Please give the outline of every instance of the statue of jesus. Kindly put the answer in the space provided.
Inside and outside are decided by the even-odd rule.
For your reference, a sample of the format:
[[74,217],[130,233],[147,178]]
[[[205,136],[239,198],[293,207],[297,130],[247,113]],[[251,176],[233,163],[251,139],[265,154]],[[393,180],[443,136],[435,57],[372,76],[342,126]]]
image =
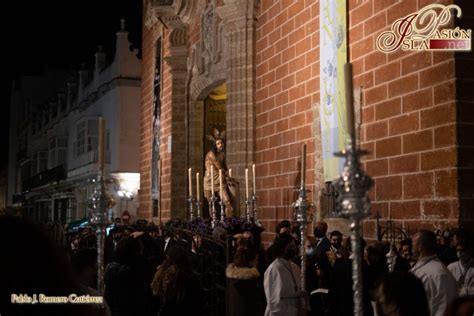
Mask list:
[[225,131],[221,132],[214,128],[213,135],[207,135],[208,139],[213,142],[210,151],[206,154],[205,159],[204,191],[205,196],[209,202],[212,196],[211,191],[211,166],[214,166],[214,186],[213,190],[218,197],[220,195],[219,188],[219,170],[222,170],[223,178],[223,193],[220,197],[224,204],[226,216],[229,217],[233,215],[233,208],[230,199],[227,183],[230,179],[226,162],[226,158],[224,150],[225,142]]

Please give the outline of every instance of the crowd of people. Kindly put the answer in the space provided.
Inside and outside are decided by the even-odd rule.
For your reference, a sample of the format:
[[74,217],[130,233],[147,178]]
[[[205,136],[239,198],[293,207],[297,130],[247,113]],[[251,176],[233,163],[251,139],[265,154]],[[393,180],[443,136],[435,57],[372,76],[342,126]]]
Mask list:
[[[304,250],[306,254],[304,287],[302,291],[301,266],[301,257],[297,249],[301,242],[299,229],[288,221],[282,221],[277,225],[275,241],[267,249],[264,255],[265,264],[261,265],[261,245],[253,243],[253,236],[244,234],[237,237],[237,249],[233,263],[228,266],[226,274],[229,279],[229,305],[233,311],[229,315],[296,315],[353,315],[352,264],[351,240],[335,229],[328,234],[328,226],[324,221],[316,224],[312,236],[307,236],[304,242]],[[420,230],[410,239],[401,240],[400,245],[386,242],[373,242],[368,245],[362,238],[361,242],[364,252],[362,263],[363,287],[363,303],[364,315],[472,315],[474,311],[474,263],[472,245],[472,237],[467,231],[457,230],[450,233]]]
[[[277,224],[274,242],[265,249],[261,239],[262,230],[253,226],[230,232],[218,226],[212,233],[215,240],[224,240],[228,234],[232,235],[232,254],[221,276],[226,279],[226,314],[230,316],[324,315],[353,315],[352,258],[350,239],[337,230],[328,232],[328,225],[323,222],[316,223],[313,232],[304,240],[305,262],[301,262],[299,247],[301,243],[299,227],[286,220]],[[199,267],[193,254],[199,253],[203,243],[196,239],[185,241],[168,229],[161,229],[151,223],[131,226],[118,225],[110,230],[105,242],[105,303],[99,306],[84,305],[78,306],[1,306],[15,309],[15,314],[76,315],[88,314],[97,315],[205,315],[204,302],[206,294],[197,276]],[[362,265],[364,315],[473,315],[474,267],[472,238],[467,231],[457,230],[450,235],[421,229],[410,239],[402,240],[399,245],[381,242],[361,242],[364,250]],[[13,260],[7,260],[7,268],[1,270],[3,283],[2,300],[12,293],[46,293],[53,296],[71,292],[97,296],[97,240],[92,228],[84,228],[71,235],[66,246],[59,249],[49,241],[44,233],[33,224],[14,217],[1,217],[0,221],[1,249]],[[305,267],[304,290],[301,275],[302,263]],[[389,265],[390,254],[396,254],[394,265]]]
[[[450,236],[427,230],[420,230],[410,239],[402,240],[398,248],[387,242],[374,242],[368,245],[362,238],[361,242],[364,252],[362,264],[363,286],[363,301],[364,315],[461,315],[461,307],[468,311],[466,315],[472,315],[474,307],[474,263],[472,247],[472,237],[466,231],[457,230]],[[320,222],[315,225],[313,236],[308,236],[304,242],[306,255],[305,270],[305,291],[301,291],[301,282],[300,277],[301,262],[295,247],[300,244],[299,235],[289,221],[281,221],[277,227],[277,235],[274,242],[267,250],[267,256],[271,261],[264,273],[263,285],[266,298],[266,309],[264,315],[353,315],[352,268],[351,244],[349,238],[344,239],[340,231],[327,232],[328,227],[326,223]],[[395,260],[393,267],[388,262],[393,255]]]

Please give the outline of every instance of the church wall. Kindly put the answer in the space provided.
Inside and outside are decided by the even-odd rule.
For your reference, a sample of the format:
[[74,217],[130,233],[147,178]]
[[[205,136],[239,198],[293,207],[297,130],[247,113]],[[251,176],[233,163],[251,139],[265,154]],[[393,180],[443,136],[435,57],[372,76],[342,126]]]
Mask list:
[[[313,135],[319,136],[319,126],[313,127],[313,107],[319,100],[319,42],[318,1],[262,1],[260,12],[257,18],[256,69],[256,99],[256,156],[258,180],[257,185],[258,202],[266,232],[263,240],[270,241],[275,230],[276,222],[282,219],[293,219],[293,209],[291,205],[297,197],[294,190],[300,181],[301,155],[301,144],[306,143],[308,152],[306,177],[307,189],[311,190],[309,200],[315,200],[313,192],[321,181],[315,177],[315,155],[320,158],[321,148],[320,142]],[[322,169],[320,167],[317,173],[321,174]]]
[[[380,213],[382,226],[389,217],[410,231],[423,227],[432,229],[438,226],[458,226],[457,152],[455,84],[455,58],[453,53],[435,52],[397,52],[389,55],[378,51],[375,46],[375,39],[382,30],[387,30],[396,19],[417,11],[431,1],[399,1],[349,0],[349,36],[350,60],[353,64],[354,86],[362,86],[360,139],[362,147],[372,152],[363,159],[366,172],[375,179],[375,184],[370,193],[373,217],[365,222],[365,236],[375,238],[375,214]],[[293,211],[290,205],[296,197],[292,190],[299,180],[300,147],[303,142],[308,144],[307,185],[313,192],[310,198],[318,204],[322,173],[318,160],[320,152],[318,111],[311,110],[319,104],[319,1],[262,0],[257,24],[257,115],[257,138],[256,151],[259,177],[258,188],[259,203],[267,232],[273,232],[277,221],[292,217]]]
[[152,31],[143,26],[142,45],[142,88],[140,126],[140,149],[139,153],[140,157],[140,182],[139,201],[140,199],[139,213],[141,217],[147,218],[151,216],[151,158],[152,154],[151,150],[152,136],[153,95],[153,72],[150,70],[153,66],[153,55],[154,45],[152,35]]
[[[361,134],[362,146],[371,150],[372,154],[366,157],[364,165],[368,173],[374,177],[375,185],[371,192],[373,216],[377,210],[383,219],[391,218],[402,224],[405,230],[412,233],[420,228],[430,229],[457,226],[458,222],[457,154],[456,147],[457,141],[454,132],[456,124],[454,54],[438,52],[397,52],[386,56],[375,49],[373,42],[381,31],[389,28],[395,20],[423,8],[430,3],[419,1],[418,6],[412,1],[394,2],[390,7],[382,6],[378,1],[373,3],[352,7],[351,27],[353,24],[353,33],[357,33],[358,21],[357,14],[371,16],[363,22],[364,36],[360,42],[351,43],[351,57],[360,74],[359,81],[361,86],[367,79],[370,87],[364,88],[362,129]],[[375,219],[366,223],[366,236],[373,236],[375,232]],[[369,82],[372,75],[373,85]]]
[[[431,52],[398,52],[390,54],[380,53],[375,46],[375,40],[380,32],[389,29],[394,20],[420,9],[432,1],[390,0],[349,0],[349,54],[354,70],[354,87],[361,87],[361,108],[356,109],[360,118],[359,136],[362,147],[372,152],[363,159],[364,168],[376,182],[370,193],[372,202],[372,217],[365,222],[365,236],[375,238],[376,214],[380,215],[381,225],[391,218],[408,230],[453,226],[457,227],[460,207],[468,208],[473,203],[468,191],[464,193],[464,200],[459,200],[460,186],[469,188],[466,183],[473,170],[468,158],[472,156],[472,146],[468,138],[458,138],[472,129],[472,124],[456,124],[457,116],[468,112],[469,106],[457,107],[456,95],[463,91],[464,100],[469,100],[467,91],[456,79],[457,73],[461,74],[463,63],[453,53]],[[314,202],[317,210],[312,219],[325,218],[320,212],[319,198],[324,184],[322,171],[319,108],[319,2],[312,0],[261,0],[257,15],[256,42],[256,56],[255,161],[257,169],[257,202],[265,230],[264,241],[271,242],[276,223],[283,219],[292,219],[293,211],[291,205],[297,197],[294,189],[300,182],[301,144],[307,144],[306,182],[310,201]],[[151,29],[143,26],[143,50],[141,138],[140,146],[141,164],[140,215],[146,218],[151,218],[151,158],[153,95],[153,75],[156,40],[160,23],[156,23]],[[162,219],[171,218],[171,155],[168,151],[168,137],[171,133],[172,113],[171,109],[172,89],[168,64],[164,62],[163,75],[161,149],[162,156],[161,199]],[[200,35],[200,12],[186,28],[188,55],[192,45],[198,43]],[[164,57],[169,53],[169,29],[164,29]],[[184,140],[172,139],[172,150],[179,146],[185,147]],[[458,176],[458,162],[464,164],[463,177]],[[205,7],[205,1],[197,1],[197,13]],[[463,145],[462,151],[457,148],[458,142]],[[465,79],[469,80],[468,72],[464,71]]]
[[[160,147],[161,169],[160,184],[160,211],[161,215],[153,220],[165,222],[173,217],[183,217],[186,209],[185,202],[177,198],[179,190],[179,196],[185,196],[183,192],[186,187],[185,177],[186,143],[185,114],[184,105],[181,98],[185,95],[184,85],[185,79],[182,75],[172,70],[166,58],[173,55],[170,45],[170,35],[173,30],[171,21],[165,18],[163,22],[168,27],[163,27],[163,23],[156,21],[149,29],[144,22],[143,29],[142,47],[143,70],[141,113],[140,171],[142,175],[140,187],[140,204],[139,213],[142,218],[152,220],[151,166],[153,136],[152,131],[152,125],[154,105],[153,103],[154,97],[153,85],[156,53],[156,42],[158,38],[162,38],[162,72]],[[188,26],[184,27],[186,34],[186,46],[189,53],[189,47],[199,40],[200,19],[198,15]],[[172,175],[172,169],[183,169],[182,176]],[[146,20],[147,1],[144,1],[144,20]],[[186,68],[186,60],[182,66],[179,61],[176,65]],[[176,164],[183,165],[183,168],[176,167]],[[202,8],[204,4],[202,0],[200,4]],[[175,109],[180,109],[173,112],[173,104]]]
[[[142,183],[143,196],[140,211],[145,218],[150,219],[152,210],[151,193],[151,165],[152,131],[153,103],[154,94],[153,91],[153,80],[155,66],[156,44],[158,38],[162,33],[162,56],[169,56],[169,36],[170,32],[166,29],[161,32],[156,31],[159,26],[155,26],[150,32],[144,33],[144,43],[147,42],[147,55],[143,54],[143,59],[147,60],[146,67],[144,64],[143,73],[147,76],[147,80],[143,82],[142,89],[147,92],[147,96],[143,97],[142,105],[143,109],[142,126],[142,133],[148,136],[144,138],[142,145],[143,154],[142,167],[144,171],[149,175]],[[160,153],[161,162],[160,195],[160,202],[161,218],[164,222],[171,217],[171,201],[172,197],[171,188],[171,168],[173,147],[180,148],[184,148],[185,139],[174,139],[171,137],[172,127],[172,91],[170,69],[167,63],[163,60],[162,65],[161,118]]]
[[[140,187],[139,198],[140,202],[139,213],[140,217],[150,219],[152,208],[151,191],[151,177],[152,137],[153,98],[153,84],[154,76],[153,72],[154,66],[155,42],[155,33],[154,29],[149,29],[143,26],[142,41],[142,83],[140,129],[140,179]],[[144,7],[144,16],[145,14],[145,5]]]

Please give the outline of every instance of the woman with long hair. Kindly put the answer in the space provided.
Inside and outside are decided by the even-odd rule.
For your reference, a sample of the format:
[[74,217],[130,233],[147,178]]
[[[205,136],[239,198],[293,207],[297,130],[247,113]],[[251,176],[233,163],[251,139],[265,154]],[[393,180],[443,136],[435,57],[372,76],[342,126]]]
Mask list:
[[252,240],[243,238],[237,241],[237,249],[234,258],[233,263],[229,264],[226,269],[226,276],[228,280],[227,305],[227,316],[238,316],[242,315],[249,316],[262,316],[264,311],[264,303],[263,288],[260,279],[260,274],[257,268],[258,261],[257,250]]
[[203,293],[198,281],[193,275],[190,257],[187,252],[178,245],[176,245],[168,251],[164,262],[159,266],[151,284],[153,295],[158,298],[160,307],[158,316],[174,315],[202,315],[202,307]]

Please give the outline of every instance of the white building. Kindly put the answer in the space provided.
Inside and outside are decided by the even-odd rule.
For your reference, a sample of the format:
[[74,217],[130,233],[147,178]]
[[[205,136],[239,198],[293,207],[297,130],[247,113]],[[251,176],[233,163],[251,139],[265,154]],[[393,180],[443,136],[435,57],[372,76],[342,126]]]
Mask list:
[[114,181],[109,184],[109,192],[117,202],[111,211],[111,216],[119,217],[127,210],[134,221],[138,205],[139,167],[138,163],[139,139],[141,63],[137,56],[137,50],[131,51],[128,35],[122,22],[122,30],[117,33],[116,52],[112,63],[107,66],[105,53],[100,49],[95,55],[95,64],[92,71],[84,67],[78,73],[66,80],[62,75],[60,84],[54,83],[54,93],[42,93],[47,95],[46,102],[44,96],[35,98],[31,91],[35,89],[44,92],[46,84],[44,78],[33,80],[32,88],[21,87],[12,93],[10,139],[8,205],[20,208],[24,216],[30,217],[43,221],[60,221],[64,223],[83,218],[88,216],[87,198],[91,195],[94,184],[92,180],[97,174],[98,118],[103,117],[106,122],[106,170],[108,177]]

